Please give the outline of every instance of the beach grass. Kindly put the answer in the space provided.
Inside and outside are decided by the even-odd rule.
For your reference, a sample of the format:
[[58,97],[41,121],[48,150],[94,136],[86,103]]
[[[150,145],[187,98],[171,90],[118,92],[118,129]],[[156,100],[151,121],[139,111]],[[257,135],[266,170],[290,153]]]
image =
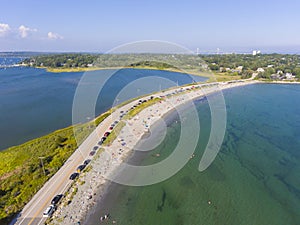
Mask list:
[[14,146],[0,152],[0,221],[15,214],[21,210],[24,206],[44,184],[51,176],[55,174],[64,163],[73,153],[77,148],[95,128],[100,123],[111,114],[111,110],[100,115],[94,120],[84,124],[80,124],[61,129],[47,135],[40,137],[17,146]]
[[128,112],[129,113],[124,116],[124,118],[125,120],[133,118],[133,117],[146,108],[152,105],[157,103],[158,102],[163,100],[159,98],[154,98],[150,100],[148,100],[148,101],[141,104],[136,107]]
[[108,146],[112,144],[112,143],[118,136],[123,128],[126,124],[124,121],[120,121],[114,128],[110,134],[104,142],[103,146],[104,144],[104,146]]

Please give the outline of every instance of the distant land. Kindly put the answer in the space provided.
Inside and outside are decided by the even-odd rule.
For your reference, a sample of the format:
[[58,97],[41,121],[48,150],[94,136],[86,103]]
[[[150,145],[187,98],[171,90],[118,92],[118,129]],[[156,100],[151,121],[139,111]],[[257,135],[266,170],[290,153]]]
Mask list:
[[253,51],[253,54],[217,54],[199,55],[177,54],[102,54],[80,53],[42,54],[29,56],[23,60],[19,65],[41,68],[45,68],[51,72],[71,72],[93,70],[101,69],[132,68],[154,69],[184,72],[196,75],[206,76],[210,77],[213,74],[218,81],[255,77],[258,79],[271,80],[281,80],[298,81],[300,77],[300,55],[280,54],[262,54],[258,51]]

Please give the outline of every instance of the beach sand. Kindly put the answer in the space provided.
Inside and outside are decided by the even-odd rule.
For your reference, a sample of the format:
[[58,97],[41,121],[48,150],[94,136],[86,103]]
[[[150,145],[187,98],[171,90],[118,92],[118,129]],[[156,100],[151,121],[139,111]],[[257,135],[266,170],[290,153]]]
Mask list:
[[[159,93],[151,96],[160,97],[161,101],[146,108],[131,119],[124,121],[126,124],[121,131],[119,135],[110,146],[104,147],[104,151],[93,159],[91,163],[92,169],[80,175],[79,179],[71,188],[70,193],[74,192],[72,199],[68,204],[64,203],[70,198],[70,194],[65,197],[64,201],[58,208],[54,214],[50,224],[78,224],[79,220],[83,224],[90,224],[89,215],[93,214],[99,210],[98,206],[105,202],[109,204],[108,198],[113,201],[113,195],[107,195],[107,189],[111,190],[118,187],[106,178],[115,172],[120,165],[134,155],[134,150],[139,142],[147,133],[152,126],[161,120],[163,116],[167,115],[170,111],[175,110],[179,107],[198,98],[226,89],[246,85],[257,83],[257,81],[247,80],[249,81],[235,81],[215,83],[199,84],[184,87],[180,87]],[[110,212],[101,212],[99,218]],[[183,92],[174,94],[175,90]],[[136,158],[137,165],[140,158]],[[150,96],[142,98],[148,99]]]

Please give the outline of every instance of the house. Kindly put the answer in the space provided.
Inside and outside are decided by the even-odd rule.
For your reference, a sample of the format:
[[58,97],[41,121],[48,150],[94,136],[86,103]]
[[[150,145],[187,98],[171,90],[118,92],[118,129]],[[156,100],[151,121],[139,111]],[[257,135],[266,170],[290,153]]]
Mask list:
[[243,67],[244,66],[239,66],[235,69],[238,73],[242,73]]
[[282,76],[278,74],[273,74],[269,77],[273,80],[280,80],[284,77],[280,77]]
[[259,73],[264,73],[266,71],[262,68],[258,68],[257,71]]
[[290,80],[295,78],[295,76],[291,73],[286,73],[285,76],[286,79]]

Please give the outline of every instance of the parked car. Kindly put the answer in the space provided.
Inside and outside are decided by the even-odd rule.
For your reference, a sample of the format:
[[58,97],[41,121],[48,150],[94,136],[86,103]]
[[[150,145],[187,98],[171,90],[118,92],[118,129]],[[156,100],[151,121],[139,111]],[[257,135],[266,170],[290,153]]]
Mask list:
[[101,141],[104,142],[107,138],[105,136],[101,138]]
[[102,138],[98,143],[98,145],[102,145],[103,143]]
[[95,155],[95,151],[91,151],[89,154],[89,156],[91,156]]
[[71,174],[72,175],[68,178],[71,180],[75,180],[74,179],[79,176],[79,173],[75,173]]
[[109,126],[109,130],[113,130],[113,129],[112,125],[110,128]]
[[60,194],[58,195],[57,195],[52,199],[51,204],[55,206],[55,205],[59,203],[63,196],[64,195]]
[[94,146],[93,149],[93,150],[97,150],[99,147],[98,146]]
[[84,168],[87,166],[85,165],[81,165],[77,167],[77,172],[79,173],[84,170]]
[[43,216],[43,217],[47,217],[51,216],[54,212],[55,211],[55,207],[52,205],[51,205],[44,211]]
[[104,135],[104,137],[108,137],[110,134],[110,132],[105,132]]
[[91,161],[91,159],[88,159],[83,162],[84,165],[88,165]]

